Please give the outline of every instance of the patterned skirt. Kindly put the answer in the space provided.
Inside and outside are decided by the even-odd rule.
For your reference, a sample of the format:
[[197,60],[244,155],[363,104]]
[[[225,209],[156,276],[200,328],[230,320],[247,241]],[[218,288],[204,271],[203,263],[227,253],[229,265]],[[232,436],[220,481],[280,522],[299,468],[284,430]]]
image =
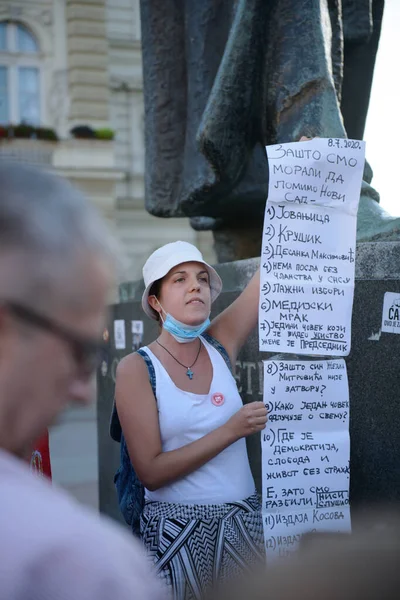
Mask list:
[[141,538],[159,575],[168,587],[174,600],[198,600],[215,585],[239,576],[264,560],[263,526],[258,495],[254,495],[245,500],[232,503],[213,505],[188,505],[163,502],[146,502],[141,519]]

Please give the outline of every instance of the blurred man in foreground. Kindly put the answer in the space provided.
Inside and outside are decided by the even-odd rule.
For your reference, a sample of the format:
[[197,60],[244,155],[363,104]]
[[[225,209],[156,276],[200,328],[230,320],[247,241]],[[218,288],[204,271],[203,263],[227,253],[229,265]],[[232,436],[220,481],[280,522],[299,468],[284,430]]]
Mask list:
[[85,404],[91,402],[93,394],[93,375],[105,320],[106,302],[112,281],[114,258],[112,244],[102,220],[79,193],[66,182],[51,174],[16,165],[0,163],[0,543],[0,596],[9,600],[36,598],[42,600],[112,600],[155,599],[161,597],[139,546],[115,526],[86,510],[45,480],[32,474],[25,459],[45,429],[70,402]]

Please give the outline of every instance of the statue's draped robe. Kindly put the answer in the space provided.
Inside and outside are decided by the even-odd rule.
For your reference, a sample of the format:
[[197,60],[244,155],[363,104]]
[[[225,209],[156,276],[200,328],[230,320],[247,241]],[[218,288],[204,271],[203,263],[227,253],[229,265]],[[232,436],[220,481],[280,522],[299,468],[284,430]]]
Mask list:
[[238,0],[162,0],[142,0],[141,10],[145,99],[146,163],[146,207],[150,213],[160,216],[210,217],[224,221],[257,218],[264,211],[268,174],[264,145],[270,143],[294,141],[304,134],[334,137],[346,135],[341,108],[342,93],[349,95],[344,79],[354,79],[354,58],[363,52],[364,62],[360,71],[366,71],[364,80],[359,73],[356,86],[349,83],[352,95],[347,108],[350,136],[362,137],[383,8],[383,0]]

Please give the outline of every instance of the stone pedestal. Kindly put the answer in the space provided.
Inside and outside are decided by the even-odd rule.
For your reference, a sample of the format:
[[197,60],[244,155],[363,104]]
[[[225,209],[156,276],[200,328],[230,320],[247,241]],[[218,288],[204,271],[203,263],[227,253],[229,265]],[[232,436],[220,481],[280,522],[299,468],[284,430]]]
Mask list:
[[[368,506],[376,502],[400,502],[400,335],[380,332],[385,291],[400,293],[400,242],[379,243],[361,243],[357,245],[356,281],[353,314],[351,354],[346,358],[350,393],[351,478],[350,487],[352,507]],[[107,367],[99,377],[98,420],[100,500],[100,510],[115,518],[120,519],[113,482],[113,477],[119,463],[119,445],[110,439],[108,429],[113,398],[115,369],[122,356],[132,350],[131,320],[144,320],[144,345],[157,336],[157,325],[146,318],[141,309],[140,298],[143,287],[142,281],[122,286],[121,297],[124,301],[112,308],[112,319],[126,319],[126,351],[115,351],[111,321]],[[237,381],[244,402],[262,399],[263,381],[262,360],[274,355],[259,352],[257,334],[255,330],[242,350],[237,363]],[[224,281],[224,291],[212,307],[215,315],[233,301],[244,287],[258,266],[256,259],[218,265],[218,271]],[[259,490],[260,488],[260,461],[261,455],[259,434],[248,439],[248,448],[252,469]]]

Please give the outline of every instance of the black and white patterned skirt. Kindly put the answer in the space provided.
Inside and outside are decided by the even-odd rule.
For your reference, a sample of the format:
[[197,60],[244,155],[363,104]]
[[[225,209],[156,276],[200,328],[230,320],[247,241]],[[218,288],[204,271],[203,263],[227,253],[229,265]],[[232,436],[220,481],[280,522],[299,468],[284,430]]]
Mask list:
[[169,588],[172,596],[175,600],[192,600],[201,598],[212,587],[237,576],[265,560],[264,551],[262,518],[258,496],[254,495],[245,500],[232,503],[212,505],[189,505],[160,502],[146,502],[141,519],[141,534],[142,540],[160,576]]

